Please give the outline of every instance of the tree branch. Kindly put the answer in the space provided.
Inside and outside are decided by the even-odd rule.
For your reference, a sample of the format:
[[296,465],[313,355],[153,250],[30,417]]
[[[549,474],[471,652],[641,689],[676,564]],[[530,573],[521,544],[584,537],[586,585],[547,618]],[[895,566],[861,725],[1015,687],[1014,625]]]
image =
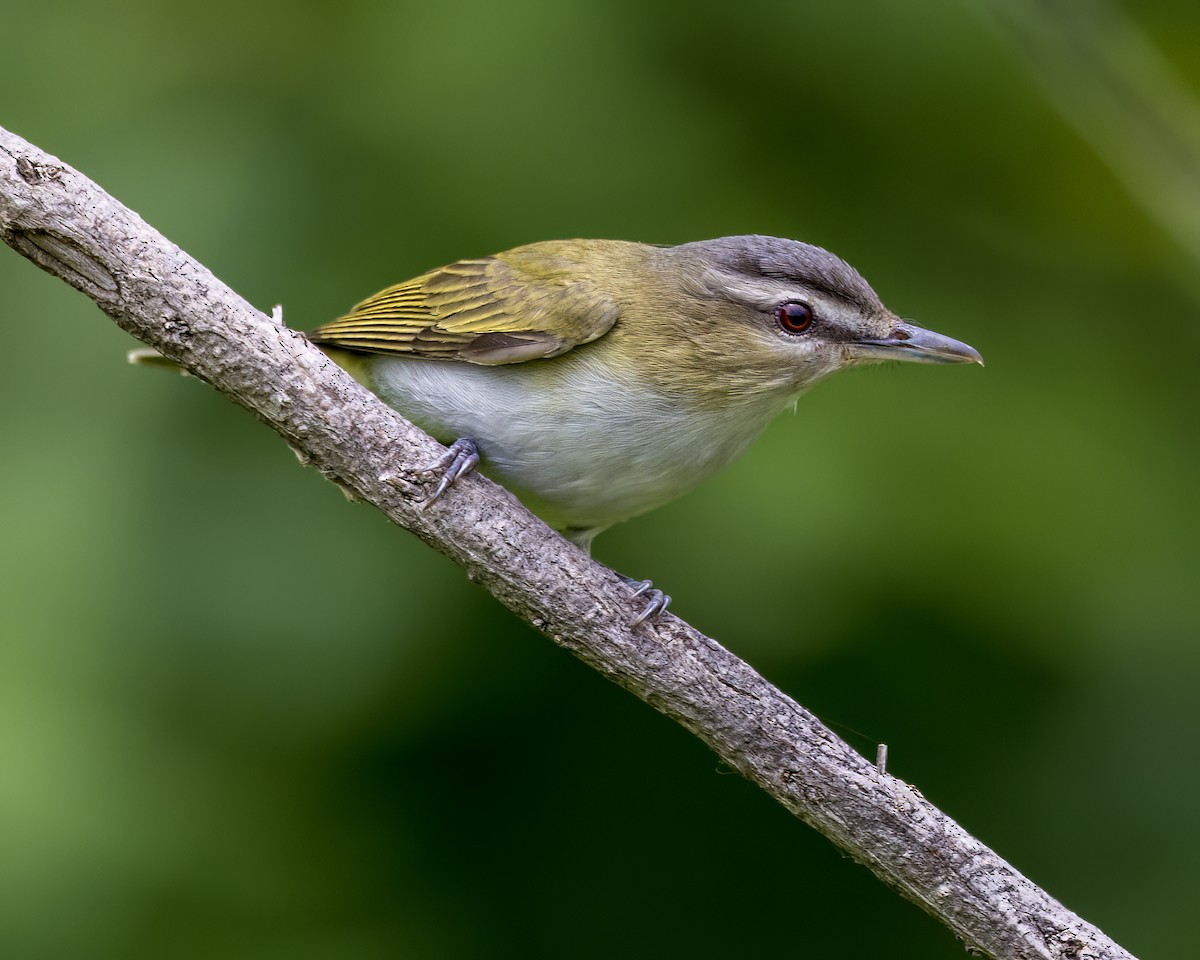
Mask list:
[[1127,959],[1130,954],[1059,904],[928,802],[913,787],[876,769],[788,697],[715,642],[669,614],[632,628],[639,607],[617,576],[549,529],[502,489],[481,476],[468,476],[426,513],[420,507],[429,488],[397,464],[424,464],[436,459],[442,448],[363,389],[299,334],[257,311],[200,265],[80,173],[0,128],[0,236],[21,254],[91,297],[118,325],[250,410],[285,438],[302,457],[356,498],[366,500],[459,564],[511,610],[594,668],[697,735],[729,764],[892,886],[947,925],[972,951],[997,958]]

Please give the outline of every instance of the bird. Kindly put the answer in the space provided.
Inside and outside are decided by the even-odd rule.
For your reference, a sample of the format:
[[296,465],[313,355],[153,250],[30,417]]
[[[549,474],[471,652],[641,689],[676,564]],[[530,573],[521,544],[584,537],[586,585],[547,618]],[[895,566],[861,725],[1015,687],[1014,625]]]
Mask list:
[[[309,339],[388,404],[449,448],[431,468],[442,475],[429,501],[440,498],[460,476],[476,468],[508,488],[549,524],[589,553],[594,537],[609,527],[676,499],[738,458],[769,423],[811,387],[837,371],[876,362],[984,363],[975,348],[902,319],[887,308],[866,280],[847,262],[821,247],[785,238],[746,234],[666,246],[619,240],[578,239],[535,242],[490,256],[453,262],[382,290],[308,334]],[[636,623],[658,615],[671,600],[649,582],[623,578],[649,600]]]

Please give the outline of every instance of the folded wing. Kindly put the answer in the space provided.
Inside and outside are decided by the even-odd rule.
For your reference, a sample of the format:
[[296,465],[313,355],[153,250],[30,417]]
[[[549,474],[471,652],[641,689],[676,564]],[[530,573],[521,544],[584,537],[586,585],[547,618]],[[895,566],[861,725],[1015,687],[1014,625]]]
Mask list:
[[407,355],[494,365],[556,356],[607,333],[619,315],[618,304],[589,283],[578,264],[568,257],[540,255],[531,247],[494,257],[456,262],[383,290],[355,306],[347,315],[322,326],[309,335],[313,342],[359,352]]

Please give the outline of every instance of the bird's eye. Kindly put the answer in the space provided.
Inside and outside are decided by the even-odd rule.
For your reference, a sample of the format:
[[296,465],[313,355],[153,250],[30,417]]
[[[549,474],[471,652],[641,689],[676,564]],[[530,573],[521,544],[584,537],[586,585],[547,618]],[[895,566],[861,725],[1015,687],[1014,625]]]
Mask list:
[[798,334],[806,332],[812,325],[814,321],[814,313],[807,303],[796,301],[788,301],[775,308],[775,318],[781,328],[789,334]]

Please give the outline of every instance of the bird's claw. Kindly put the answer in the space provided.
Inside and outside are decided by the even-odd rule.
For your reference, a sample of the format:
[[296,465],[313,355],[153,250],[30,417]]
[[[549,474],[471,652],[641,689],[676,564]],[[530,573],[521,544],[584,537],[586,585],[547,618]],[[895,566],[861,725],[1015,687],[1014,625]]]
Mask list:
[[475,468],[480,461],[480,455],[476,444],[471,438],[460,438],[453,442],[437,460],[414,471],[418,475],[440,474],[440,479],[434,490],[425,500],[421,506],[422,510],[426,509],[440,498],[452,484]]
[[622,577],[628,584],[634,588],[633,594],[635,598],[645,596],[648,602],[633,622],[633,626],[637,626],[656,616],[667,610],[672,598],[659,589],[653,587],[651,580],[636,581],[629,578]]

